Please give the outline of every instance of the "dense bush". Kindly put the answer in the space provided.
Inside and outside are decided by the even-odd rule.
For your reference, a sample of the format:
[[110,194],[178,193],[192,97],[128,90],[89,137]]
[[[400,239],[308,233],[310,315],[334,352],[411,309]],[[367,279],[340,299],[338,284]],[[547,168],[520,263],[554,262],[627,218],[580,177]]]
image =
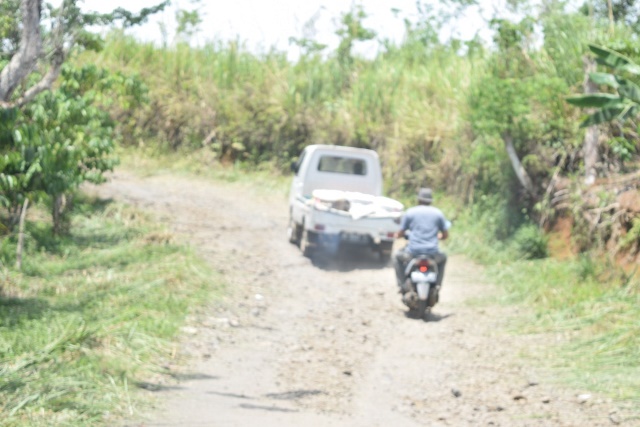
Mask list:
[[527,259],[535,259],[546,258],[548,255],[548,239],[536,225],[528,224],[519,228],[514,235],[514,243],[521,255]]

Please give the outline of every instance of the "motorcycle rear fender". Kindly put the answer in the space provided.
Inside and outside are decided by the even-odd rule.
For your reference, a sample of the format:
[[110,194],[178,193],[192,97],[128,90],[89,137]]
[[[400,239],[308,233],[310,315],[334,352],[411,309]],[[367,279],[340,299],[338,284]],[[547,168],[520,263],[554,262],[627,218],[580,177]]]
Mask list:
[[435,272],[437,275],[438,269],[438,265],[433,258],[427,255],[419,255],[412,258],[408,263],[405,270],[405,276],[410,277],[412,271],[415,267],[419,260],[427,259],[429,262],[431,272]]
[[426,300],[428,296],[430,286],[428,283],[424,282],[419,282],[421,283],[416,283],[416,288],[419,300]]

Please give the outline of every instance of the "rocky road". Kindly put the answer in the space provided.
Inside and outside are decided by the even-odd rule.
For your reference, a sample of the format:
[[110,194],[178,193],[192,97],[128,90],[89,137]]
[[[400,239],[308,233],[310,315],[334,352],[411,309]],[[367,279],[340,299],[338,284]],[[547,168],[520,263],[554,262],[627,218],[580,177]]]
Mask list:
[[516,334],[510,326],[518,310],[497,304],[500,289],[482,281],[482,269],[460,256],[450,257],[440,301],[426,321],[409,318],[398,294],[391,265],[383,265],[369,252],[344,253],[335,259],[307,259],[286,238],[288,208],[283,194],[260,193],[241,186],[166,174],[144,177],[120,170],[108,183],[94,190],[102,197],[117,199],[150,211],[180,238],[186,240],[222,275],[227,284],[224,298],[193,315],[184,331],[177,356],[188,363],[172,365],[177,380],[149,387],[148,393],[158,399],[159,407],[141,419],[127,421],[127,426],[473,426],[590,426],[639,425],[608,400],[587,391],[559,388],[539,360],[549,354],[549,344],[562,337]]

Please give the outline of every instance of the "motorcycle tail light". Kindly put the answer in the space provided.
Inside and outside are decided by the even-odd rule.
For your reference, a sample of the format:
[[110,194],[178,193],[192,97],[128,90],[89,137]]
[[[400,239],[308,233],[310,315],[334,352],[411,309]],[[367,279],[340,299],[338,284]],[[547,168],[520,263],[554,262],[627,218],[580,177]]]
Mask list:
[[429,269],[429,265],[428,261],[420,261],[418,264],[418,268],[420,272],[424,273],[428,271]]

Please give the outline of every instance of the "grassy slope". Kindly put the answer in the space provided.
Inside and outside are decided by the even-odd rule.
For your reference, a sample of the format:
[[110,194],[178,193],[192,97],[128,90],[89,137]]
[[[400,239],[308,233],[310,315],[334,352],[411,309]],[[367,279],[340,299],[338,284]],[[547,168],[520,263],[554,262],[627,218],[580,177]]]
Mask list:
[[514,325],[515,333],[552,333],[558,336],[560,344],[544,350],[551,367],[559,381],[570,383],[575,387],[601,392],[614,398],[640,402],[640,282],[637,277],[626,275],[606,261],[605,257],[574,256],[563,260],[552,258],[533,260],[521,259],[514,242],[499,242],[487,235],[483,220],[466,212],[459,217],[452,235],[451,250],[464,253],[485,265],[488,278],[506,290],[504,303],[525,305],[531,308],[531,315],[523,318]]
[[[28,223],[27,252],[22,274],[5,267],[0,273],[0,425],[82,425],[109,424],[119,415],[133,413],[139,402],[135,392],[137,382],[163,370],[159,366],[161,360],[169,357],[172,342],[190,309],[208,301],[221,282],[189,249],[171,242],[171,236],[156,226],[144,214],[117,204],[86,200],[79,204],[74,215],[71,236],[60,240],[51,239],[49,226],[41,222]],[[10,266],[14,245],[9,238],[2,241],[2,262]]]

